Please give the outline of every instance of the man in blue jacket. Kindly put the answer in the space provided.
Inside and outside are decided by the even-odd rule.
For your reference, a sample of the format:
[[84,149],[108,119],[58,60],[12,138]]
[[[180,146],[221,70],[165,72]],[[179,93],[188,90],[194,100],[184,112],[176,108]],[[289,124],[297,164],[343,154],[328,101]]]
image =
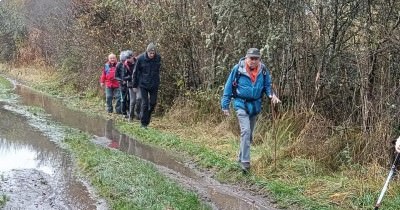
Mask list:
[[155,44],[151,43],[147,47],[146,52],[140,55],[139,55],[132,78],[133,82],[133,87],[136,92],[139,87],[142,96],[141,117],[140,115],[141,125],[143,128],[147,128],[148,124],[150,123],[151,115],[155,108],[157,100],[157,96],[160,83],[160,74],[161,60],[161,56],[157,53]]
[[257,115],[261,112],[262,97],[264,93],[270,98],[274,104],[281,102],[271,89],[271,78],[268,69],[261,61],[261,55],[259,49],[255,48],[249,48],[245,57],[245,58],[240,59],[239,63],[234,66],[226,82],[223,95],[221,101],[222,112],[229,117],[230,102],[233,97],[233,106],[240,124],[241,140],[238,160],[243,171],[247,172],[250,168],[250,147],[252,140]]

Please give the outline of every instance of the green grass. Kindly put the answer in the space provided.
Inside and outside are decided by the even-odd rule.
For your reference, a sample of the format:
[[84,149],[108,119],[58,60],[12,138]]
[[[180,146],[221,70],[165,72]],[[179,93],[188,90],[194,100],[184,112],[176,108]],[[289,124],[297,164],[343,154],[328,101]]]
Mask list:
[[0,76],[0,99],[9,99],[13,98],[13,93],[12,95],[11,91],[13,87],[12,83],[6,79]]
[[13,86],[10,81],[9,81],[3,77],[0,76],[0,95],[4,95],[9,94],[13,87]]
[[[4,194],[1,194],[0,197],[0,208],[4,207],[7,201],[8,201],[8,197]],[[4,175],[2,174],[0,174],[0,180],[3,181],[4,181]]]
[[65,142],[69,145],[71,153],[77,158],[80,167],[89,178],[91,182],[98,190],[101,196],[106,198],[112,209],[211,209],[201,202],[195,193],[189,192],[181,188],[177,184],[166,178],[161,174],[157,170],[152,164],[145,162],[133,156],[127,155],[122,152],[99,147],[90,142],[88,135],[71,132]]
[[210,168],[214,170],[218,179],[223,182],[249,184],[256,184],[259,189],[265,189],[266,192],[270,192],[279,203],[279,207],[286,208],[295,205],[303,206],[303,208],[318,209],[329,209],[329,204],[321,204],[321,201],[315,201],[302,195],[303,190],[303,186],[299,184],[288,183],[272,177],[268,178],[262,178],[253,174],[247,175],[243,174],[235,162],[233,162],[227,157],[202,145],[197,145],[192,143],[188,140],[184,140],[174,135],[161,132],[151,128],[144,130],[139,127],[139,126],[124,122],[120,122],[118,127],[121,131],[150,144],[158,145],[173,151],[178,151],[190,158],[190,157],[202,167]]
[[8,197],[6,195],[2,194],[1,196],[0,194],[0,208],[5,206],[6,202],[8,201]]
[[11,82],[6,79],[2,77],[0,77],[0,88],[1,88],[0,90],[7,90],[12,89],[13,85],[12,86]]

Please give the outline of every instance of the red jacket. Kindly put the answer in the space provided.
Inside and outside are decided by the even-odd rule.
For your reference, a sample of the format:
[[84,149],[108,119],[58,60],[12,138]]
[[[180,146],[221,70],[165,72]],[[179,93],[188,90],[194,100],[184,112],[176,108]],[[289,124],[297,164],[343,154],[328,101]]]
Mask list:
[[115,79],[116,65],[116,63],[110,64],[112,63],[106,63],[103,68],[102,74],[100,78],[100,83],[105,83],[106,87],[111,88],[118,88],[119,86],[119,81]]

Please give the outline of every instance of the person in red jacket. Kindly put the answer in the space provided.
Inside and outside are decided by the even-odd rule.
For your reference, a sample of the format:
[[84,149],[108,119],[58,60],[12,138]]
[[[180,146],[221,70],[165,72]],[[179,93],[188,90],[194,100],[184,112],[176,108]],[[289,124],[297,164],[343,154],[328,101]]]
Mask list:
[[115,54],[110,54],[108,57],[108,62],[104,65],[101,77],[100,78],[100,83],[101,87],[105,87],[106,98],[107,110],[108,114],[113,112],[113,103],[112,101],[114,97],[116,100],[116,104],[115,109],[116,113],[121,114],[121,104],[119,99],[120,95],[120,86],[119,81],[115,79],[115,75],[117,62],[117,59]]

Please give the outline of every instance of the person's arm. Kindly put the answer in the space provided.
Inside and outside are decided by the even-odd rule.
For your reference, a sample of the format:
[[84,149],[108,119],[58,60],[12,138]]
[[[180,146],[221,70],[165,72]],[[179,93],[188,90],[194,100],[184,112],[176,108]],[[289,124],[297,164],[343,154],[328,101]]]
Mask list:
[[134,88],[138,88],[139,83],[140,71],[141,71],[140,68],[140,57],[135,64],[135,65],[132,75],[132,87]]
[[263,71],[265,71],[265,73],[263,72],[261,73],[266,74],[262,76],[264,76],[264,80],[265,80],[263,85],[264,85],[265,94],[270,98],[271,98],[273,94],[271,86],[272,85],[271,82],[271,77],[269,71],[269,69],[265,66],[261,67],[266,69],[262,70]]
[[131,64],[126,67],[129,68],[129,72],[128,70],[124,71],[127,74],[124,74],[123,80],[127,82],[132,83],[133,72],[135,67],[135,63],[133,64]]
[[118,81],[122,84],[123,72],[123,64],[120,62],[119,62],[116,67],[115,78]]
[[238,71],[238,65],[235,65],[231,71],[231,72],[225,84],[224,91],[221,100],[221,108],[225,115],[229,115],[229,109],[230,103],[232,96],[233,92],[232,88],[232,84],[234,80],[236,72]]
[[132,79],[132,75],[126,74],[123,78],[124,81],[128,81]]
[[395,148],[398,153],[400,153],[400,135],[396,141],[395,146]]
[[270,75],[269,70],[266,66],[262,67],[265,68],[265,72],[264,79],[265,79],[264,83],[264,87],[265,93],[270,99],[273,103],[274,104],[282,102],[280,100],[273,91],[272,88],[272,80]]
[[103,67],[102,72],[102,73],[100,77],[100,83],[101,87],[104,87],[105,86],[105,82],[106,78],[105,70]]

